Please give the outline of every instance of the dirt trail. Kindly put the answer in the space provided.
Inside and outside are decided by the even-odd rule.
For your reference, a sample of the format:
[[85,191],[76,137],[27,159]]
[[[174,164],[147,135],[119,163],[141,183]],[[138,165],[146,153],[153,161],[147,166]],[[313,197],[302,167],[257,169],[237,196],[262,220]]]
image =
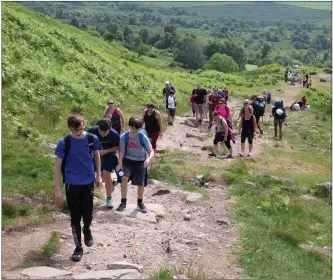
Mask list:
[[[211,199],[192,202],[186,202],[188,194],[174,187],[159,183],[146,188],[145,201],[150,213],[145,215],[133,209],[127,209],[127,215],[105,209],[103,205],[95,207],[92,229],[95,243],[91,248],[84,247],[84,255],[81,262],[75,264],[69,260],[73,247],[69,217],[64,215],[57,219],[53,223],[40,226],[27,228],[23,231],[16,231],[2,234],[2,272],[8,279],[29,278],[21,274],[22,268],[12,270],[14,266],[23,264],[37,266],[45,265],[70,271],[74,275],[91,270],[95,271],[107,269],[108,264],[117,261],[123,261],[143,265],[142,278],[146,278],[159,267],[176,265],[185,266],[201,267],[216,279],[240,279],[243,272],[236,260],[236,256],[231,252],[240,248],[235,243],[241,240],[237,225],[228,224],[229,208],[232,201],[228,199],[227,187],[222,185],[207,189]],[[217,158],[208,158],[208,151],[201,151],[201,146],[212,145],[213,136],[204,141],[197,138],[186,137],[186,133],[201,135],[207,135],[208,129],[208,124],[207,120],[197,129],[184,125],[186,117],[177,117],[173,126],[168,127],[163,137],[158,143],[159,148],[171,150],[182,150],[193,153],[200,154],[202,159],[207,165],[218,164],[224,169],[231,161]],[[54,230],[59,231],[61,238],[61,248],[60,253],[50,259],[46,259],[40,254],[40,249]],[[272,134],[266,133],[254,141],[253,157],[261,153],[260,145],[272,138]],[[301,89],[283,84],[282,88],[284,93],[281,97],[289,96],[292,101]],[[231,101],[230,105],[232,109],[233,119],[237,118],[242,102]],[[136,204],[136,188],[129,186],[128,204]],[[120,201],[120,189],[118,185],[113,197],[115,207]],[[240,150],[240,140],[238,135],[237,142],[233,146],[235,156]],[[163,195],[153,195],[161,188],[168,188],[170,192]],[[184,220],[184,213],[189,213],[190,221]]]

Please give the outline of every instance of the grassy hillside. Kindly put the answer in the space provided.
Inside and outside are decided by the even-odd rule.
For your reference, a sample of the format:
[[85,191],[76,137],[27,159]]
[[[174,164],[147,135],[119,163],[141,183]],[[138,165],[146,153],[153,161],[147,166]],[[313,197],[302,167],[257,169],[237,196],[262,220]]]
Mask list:
[[[3,148],[4,153],[2,190],[5,197],[21,195],[32,197],[37,196],[43,199],[53,199],[52,165],[54,161],[45,155],[52,154],[53,150],[41,147],[43,141],[54,143],[67,132],[66,118],[71,111],[82,112],[86,118],[88,127],[94,124],[101,116],[108,98],[114,98],[117,104],[125,113],[126,120],[133,114],[141,114],[146,102],[153,102],[157,104],[158,109],[164,110],[164,102],[160,94],[165,80],[170,80],[177,89],[179,108],[178,115],[189,111],[189,96],[196,83],[200,82],[207,88],[212,86],[229,87],[234,96],[246,96],[250,93],[262,92],[263,87],[270,89],[283,77],[283,68],[276,66],[260,68],[249,75],[234,75],[211,71],[197,71],[177,72],[175,68],[157,66],[160,60],[146,57],[136,63],[136,55],[128,51],[116,43],[108,43],[70,25],[66,25],[39,13],[34,12],[14,3],[2,3],[2,106]],[[10,210],[7,217],[11,222],[16,216]],[[36,216],[46,211],[36,212]],[[17,148],[24,147],[24,152]]]
[[329,1],[325,1],[319,2],[321,1],[303,2],[305,1],[300,2],[286,1],[284,2],[279,2],[277,3],[283,4],[295,6],[307,8],[313,9],[324,10],[332,11],[332,3]]

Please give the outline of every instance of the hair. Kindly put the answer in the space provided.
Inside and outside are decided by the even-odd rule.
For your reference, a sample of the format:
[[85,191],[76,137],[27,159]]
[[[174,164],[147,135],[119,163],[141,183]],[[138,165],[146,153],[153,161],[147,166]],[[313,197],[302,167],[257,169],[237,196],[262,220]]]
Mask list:
[[82,115],[78,114],[72,114],[72,115],[68,117],[67,121],[68,127],[72,128],[77,129],[82,125],[80,124],[84,124],[84,119]]
[[226,102],[225,98],[221,98],[219,102],[220,103],[226,104]]
[[155,107],[153,103],[148,103],[146,107],[149,108],[155,108]]
[[109,119],[103,118],[105,119],[101,119],[98,123],[99,129],[102,131],[106,131],[110,129],[111,127],[110,119]]
[[211,114],[214,116],[219,116],[219,113],[216,111],[215,111]]
[[175,94],[175,91],[171,90],[169,93],[169,95]]
[[244,105],[247,104],[249,104],[250,103],[248,99],[245,99],[244,101]]
[[143,123],[142,121],[139,117],[131,116],[128,123],[129,126],[134,128],[139,129],[143,127]]

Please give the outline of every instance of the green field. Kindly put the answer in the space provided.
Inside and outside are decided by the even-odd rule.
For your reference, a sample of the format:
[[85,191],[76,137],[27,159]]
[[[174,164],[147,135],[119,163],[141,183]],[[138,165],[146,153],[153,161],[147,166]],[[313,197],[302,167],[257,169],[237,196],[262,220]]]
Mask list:
[[306,8],[322,10],[326,10],[331,11],[332,9],[332,3],[329,1],[315,1],[309,2],[311,1],[294,2],[290,1],[285,1],[287,2],[279,2],[277,3],[289,5]]

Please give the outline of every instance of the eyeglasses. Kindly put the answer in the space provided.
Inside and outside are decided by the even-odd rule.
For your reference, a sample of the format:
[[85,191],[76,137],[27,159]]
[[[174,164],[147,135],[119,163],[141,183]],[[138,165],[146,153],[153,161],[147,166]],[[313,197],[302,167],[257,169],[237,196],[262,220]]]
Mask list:
[[69,129],[73,132],[79,132],[84,130],[84,127],[80,127],[82,128],[74,129]]
[[108,105],[113,105],[115,103],[113,102],[109,102]]

